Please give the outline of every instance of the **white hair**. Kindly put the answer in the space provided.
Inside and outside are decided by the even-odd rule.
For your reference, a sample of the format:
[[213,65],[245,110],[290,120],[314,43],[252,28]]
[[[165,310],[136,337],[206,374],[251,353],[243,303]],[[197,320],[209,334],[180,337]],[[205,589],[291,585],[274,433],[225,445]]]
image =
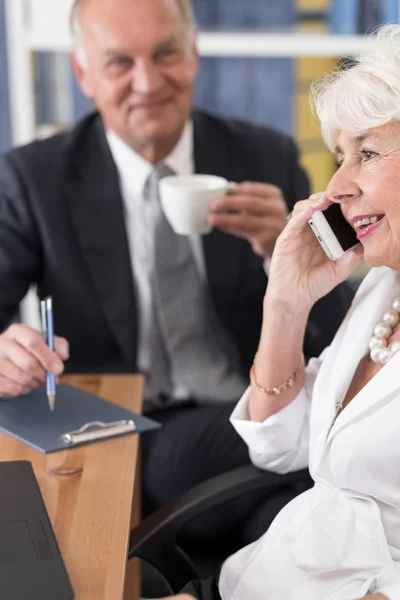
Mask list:
[[70,15],[70,27],[72,35],[74,51],[82,68],[86,68],[87,65],[85,53],[83,45],[81,27],[80,21],[82,8],[85,0],[74,0],[71,10]]
[[368,129],[381,126],[391,121],[400,119],[400,25],[394,24],[388,24],[377,29],[372,36],[373,47],[356,58],[354,64],[345,70],[339,70],[314,83],[311,91],[313,107],[321,122],[322,135],[325,143],[329,149],[334,150],[336,133],[341,130],[357,133],[361,133]]
[[[77,57],[80,62],[82,67],[86,69],[86,60],[82,37],[80,20],[81,16],[81,13],[85,0],[74,0],[70,14],[70,26],[73,38],[74,48]],[[189,28],[196,31],[196,21],[192,4],[192,0],[175,0],[178,4],[184,19]]]

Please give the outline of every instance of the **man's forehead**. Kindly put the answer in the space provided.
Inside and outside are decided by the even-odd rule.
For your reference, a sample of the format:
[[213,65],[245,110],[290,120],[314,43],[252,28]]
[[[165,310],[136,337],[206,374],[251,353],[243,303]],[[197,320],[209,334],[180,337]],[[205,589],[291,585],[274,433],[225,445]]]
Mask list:
[[96,39],[96,45],[100,47],[125,45],[129,47],[143,44],[147,46],[155,45],[161,42],[165,43],[174,35],[180,37],[190,29],[187,25],[176,5],[176,0],[86,0],[85,8],[81,15],[81,30],[83,34],[88,34]]
[[[176,35],[173,35],[156,41],[153,48],[153,51],[158,51],[171,46],[177,42],[180,38]],[[125,49],[121,44],[116,43],[112,44],[105,44],[101,51],[103,52],[105,56],[110,56],[121,53],[125,52],[129,52],[128,48]]]
[[[78,11],[81,18],[93,18],[97,16],[104,15],[117,14],[125,8],[126,14],[130,14],[139,16],[145,13],[150,14],[155,14],[155,9],[161,9],[175,15],[176,14],[183,16],[182,6],[180,0],[81,0],[78,6]],[[149,10],[144,11],[145,7]]]

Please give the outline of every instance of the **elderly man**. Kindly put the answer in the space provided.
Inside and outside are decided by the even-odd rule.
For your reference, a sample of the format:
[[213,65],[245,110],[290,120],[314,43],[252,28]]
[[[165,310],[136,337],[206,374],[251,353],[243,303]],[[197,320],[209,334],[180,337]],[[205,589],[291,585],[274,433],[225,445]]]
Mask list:
[[[145,410],[162,423],[163,428],[144,436],[143,461],[144,512],[149,512],[199,481],[249,462],[246,446],[232,430],[227,417],[247,385],[249,369],[257,346],[262,314],[262,301],[267,280],[264,261],[269,258],[294,201],[308,196],[308,183],[292,140],[276,132],[192,111],[193,89],[198,65],[195,26],[189,0],[76,0],[71,18],[76,42],[72,63],[82,91],[95,102],[98,112],[89,115],[70,132],[12,151],[0,160],[0,327],[5,328],[31,282],[37,282],[40,297],[52,294],[55,308],[55,329],[59,336],[54,354],[48,350],[39,334],[22,325],[13,325],[0,336],[0,397],[12,397],[42,384],[46,368],[61,374],[65,363],[68,372],[146,372]],[[159,209],[157,194],[148,191],[166,171],[185,175],[194,172],[217,174],[239,183],[226,197],[217,198],[208,217],[214,232],[200,239],[175,235]],[[352,298],[348,288],[342,287],[320,302],[311,316],[304,347],[307,356],[316,354],[330,341]],[[219,533],[230,528],[238,514],[227,510]],[[161,240],[167,248],[162,267],[156,263],[157,245]],[[157,225],[144,217],[150,202],[158,216]],[[161,299],[161,290],[167,290],[168,306]],[[173,284],[168,275],[174,269]],[[177,255],[186,258],[177,264]],[[191,320],[181,319],[191,313]]]

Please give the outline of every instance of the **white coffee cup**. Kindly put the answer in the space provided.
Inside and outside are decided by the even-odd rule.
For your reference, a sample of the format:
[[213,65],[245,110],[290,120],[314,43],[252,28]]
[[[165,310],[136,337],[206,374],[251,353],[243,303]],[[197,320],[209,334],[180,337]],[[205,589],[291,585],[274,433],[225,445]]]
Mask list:
[[167,176],[160,181],[160,202],[166,217],[175,232],[182,235],[201,234],[208,234],[212,228],[207,219],[212,201],[217,197],[226,194],[231,185],[227,180],[221,177],[212,175],[193,174],[184,176],[177,175]]

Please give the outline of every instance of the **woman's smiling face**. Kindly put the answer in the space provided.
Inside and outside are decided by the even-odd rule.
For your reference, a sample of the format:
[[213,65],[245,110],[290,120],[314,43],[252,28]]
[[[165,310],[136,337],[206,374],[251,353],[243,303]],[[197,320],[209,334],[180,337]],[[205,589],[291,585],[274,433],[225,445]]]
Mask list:
[[336,154],[339,167],[327,187],[327,196],[333,202],[340,203],[343,214],[355,229],[364,248],[364,260],[371,266],[388,266],[400,272],[400,121],[394,121],[379,127],[372,128],[360,134],[356,134],[340,130],[336,137]]

